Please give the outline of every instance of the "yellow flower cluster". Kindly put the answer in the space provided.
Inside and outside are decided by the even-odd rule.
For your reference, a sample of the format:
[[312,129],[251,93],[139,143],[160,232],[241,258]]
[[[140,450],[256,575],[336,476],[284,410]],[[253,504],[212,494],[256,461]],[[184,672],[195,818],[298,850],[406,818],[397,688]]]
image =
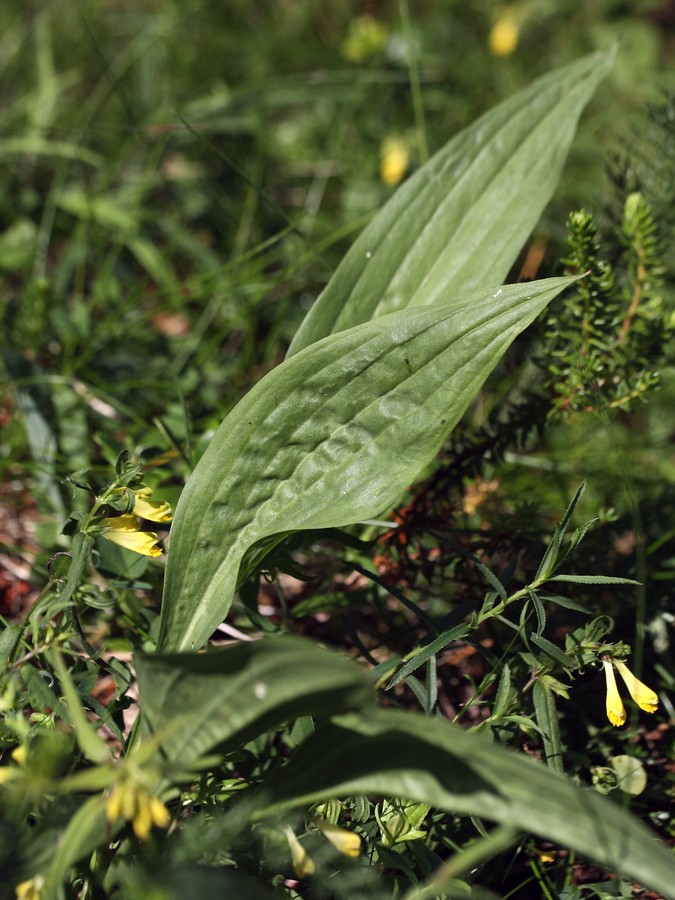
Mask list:
[[602,658],[606,681],[606,710],[608,718],[612,725],[617,726],[623,725],[626,719],[626,711],[617,687],[614,669],[619,672],[632,698],[641,709],[651,713],[656,712],[658,705],[658,697],[656,693],[637,678],[623,662],[618,660],[613,660],[608,657]]
[[106,817],[111,825],[121,818],[127,821],[131,821],[134,832],[140,840],[146,840],[149,836],[153,826],[166,828],[170,821],[170,814],[165,805],[145,786],[129,778],[123,778],[114,785],[106,802]]
[[[164,524],[170,522],[172,518],[172,512],[170,504],[166,502],[150,501],[152,491],[145,486],[133,491],[134,497],[133,512],[114,517],[104,518],[101,522],[101,535],[108,540],[134,552],[153,557],[159,557],[162,553],[157,534],[153,532],[147,532],[140,529],[141,519]],[[123,492],[126,488],[120,488],[119,493]]]

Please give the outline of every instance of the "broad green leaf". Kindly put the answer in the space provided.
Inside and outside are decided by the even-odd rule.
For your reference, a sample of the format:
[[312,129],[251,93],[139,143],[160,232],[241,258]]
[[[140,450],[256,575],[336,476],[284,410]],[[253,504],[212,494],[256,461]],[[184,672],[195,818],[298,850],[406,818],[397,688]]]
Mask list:
[[308,738],[286,766],[268,779],[258,796],[256,818],[329,798],[361,793],[387,797],[401,797],[461,815],[477,816],[529,832],[574,850],[669,897],[674,897],[675,858],[659,838],[628,812],[591,789],[578,786],[541,763],[471,735],[447,722],[400,711],[374,710],[366,717],[353,714],[340,717]]
[[394,313],[324,339],[291,358],[264,377],[224,420],[189,480],[176,510],[167,567],[159,643],[162,650],[198,649],[227,615],[237,583],[241,559],[252,545],[271,535],[300,530],[343,526],[371,518],[392,507],[406,487],[432,459],[510,343],[572,279],[556,278],[469,295],[450,307],[437,306]]
[[289,356],[325,336],[405,307],[447,302],[446,298],[501,285],[555,190],[582,110],[613,63],[614,51],[591,55],[550,73],[496,107],[455,137],[409,180],[405,182],[360,235],[303,322],[292,343]]
[[175,764],[188,769],[210,750],[228,745],[238,746],[267,730],[297,717],[310,715],[327,716],[372,704],[374,695],[365,673],[345,657],[319,647],[310,641],[291,636],[285,636],[240,644],[204,654],[136,655],[135,659],[143,718],[144,733],[156,735],[166,756]]

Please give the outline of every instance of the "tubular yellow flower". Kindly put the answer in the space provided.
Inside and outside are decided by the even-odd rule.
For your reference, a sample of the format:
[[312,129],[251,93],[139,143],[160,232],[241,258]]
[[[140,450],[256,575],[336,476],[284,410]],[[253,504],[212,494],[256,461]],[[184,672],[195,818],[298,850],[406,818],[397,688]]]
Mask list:
[[13,750],[11,754],[12,758],[20,765],[24,765],[26,761],[27,757],[27,748],[25,744],[21,744]]
[[169,825],[170,819],[170,813],[164,804],[154,795],[150,795],[149,800],[149,809],[153,824],[161,828],[165,828]]
[[43,892],[45,881],[44,876],[40,875],[36,875],[31,879],[18,884],[15,889],[15,892],[17,900],[39,900]]
[[511,7],[505,5],[500,12],[488,36],[488,45],[491,52],[496,56],[507,56],[512,54],[518,45],[520,30],[518,18]]
[[612,661],[607,657],[602,660],[605,673],[607,693],[606,696],[606,710],[608,718],[612,725],[617,726],[623,725],[626,719],[626,714],[624,706],[618,691]]
[[404,140],[396,135],[392,135],[383,140],[381,148],[380,178],[385,185],[392,186],[398,184],[403,178],[408,168],[409,162],[409,154],[407,146]]
[[156,533],[139,531],[139,519],[134,515],[128,514],[121,516],[103,519],[101,523],[101,533],[104,538],[134,552],[153,557],[160,557],[162,550]]
[[290,826],[285,826],[284,831],[289,847],[294,871],[298,878],[305,878],[315,872],[315,866],[312,860],[300,843]]
[[359,855],[361,847],[361,839],[358,834],[325,821],[316,819],[315,823],[325,836],[336,848],[341,853],[350,857],[355,857]]
[[656,712],[658,705],[658,697],[655,692],[634,676],[628,667],[621,661],[615,660],[614,665],[621,676],[632,698],[639,707],[643,710],[652,713]]
[[144,786],[137,783],[127,777],[118,782],[112,789],[106,803],[106,818],[111,825],[120,818],[131,822],[136,836],[141,840],[146,840],[150,835],[153,825],[165,829],[170,823],[170,813],[164,804]]
[[149,837],[152,827],[152,817],[147,797],[142,797],[139,792],[137,800],[137,805],[136,812],[132,821],[132,826],[135,833],[138,838],[143,841]]
[[111,825],[115,823],[120,817],[128,821],[132,819],[136,812],[137,799],[136,794],[136,786],[130,779],[124,778],[116,783],[111,790],[106,803],[106,818]]
[[161,502],[148,500],[152,494],[151,488],[144,487],[133,491],[135,499],[133,513],[141,518],[158,523],[169,523],[172,519],[172,510],[169,502]]

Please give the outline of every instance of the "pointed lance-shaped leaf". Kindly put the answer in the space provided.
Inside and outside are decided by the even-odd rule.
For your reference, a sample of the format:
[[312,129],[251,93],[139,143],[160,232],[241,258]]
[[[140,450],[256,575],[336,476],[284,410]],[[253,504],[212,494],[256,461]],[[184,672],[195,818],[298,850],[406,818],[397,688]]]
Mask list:
[[582,110],[613,63],[615,51],[593,54],[553,71],[486,113],[437,152],[414,176],[404,183],[359,236],[301,325],[291,345],[289,356],[327,335],[405,307],[449,302],[447,298],[501,285],[555,190]]
[[249,547],[267,537],[297,530],[344,526],[374,517],[391,507],[410,483],[435,455],[511,342],[573,278],[554,278],[471,295],[450,306],[410,309],[374,320],[318,342],[285,362],[262,379],[225,419],[191,476],[176,508],[167,567],[159,644],[162,650],[199,649],[227,614],[237,585],[240,563]]

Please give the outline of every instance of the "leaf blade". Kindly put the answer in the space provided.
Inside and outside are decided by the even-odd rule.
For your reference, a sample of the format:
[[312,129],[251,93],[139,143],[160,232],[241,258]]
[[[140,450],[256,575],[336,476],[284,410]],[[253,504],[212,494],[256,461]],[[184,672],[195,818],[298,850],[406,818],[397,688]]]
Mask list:
[[138,680],[145,733],[155,735],[165,756],[175,765],[188,769],[206,754],[223,745],[239,746],[267,730],[299,716],[332,714],[371,705],[374,700],[373,690],[363,670],[336,652],[328,651],[305,639],[286,635],[231,646],[205,654],[136,654],[134,659]]
[[436,453],[512,340],[574,279],[554,278],[465,297],[458,306],[405,310],[329,337],[283,363],[263,378],[225,419],[190,478],[177,506],[168,558],[159,642],[160,650],[199,648],[227,614],[237,583],[240,562],[250,546],[270,535],[300,530],[343,526],[371,518],[389,508]]
[[[555,190],[582,110],[613,63],[614,51],[586,56],[543,77],[487,113],[455,137],[398,190],[357,239],[301,325],[289,349],[289,357],[327,335],[408,306],[432,304],[453,293],[458,295],[502,284],[517,255]],[[486,264],[484,247],[490,246],[490,261]]]
[[394,796],[431,805],[454,814],[476,816],[528,831],[570,848],[673,898],[675,863],[668,848],[636,818],[591,789],[577,786],[560,774],[526,756],[486,742],[447,722],[400,711],[374,710],[366,719],[355,714],[340,717],[307,739],[287,766],[268,779],[258,798],[257,818],[331,797],[342,797],[360,793],[373,796]]

